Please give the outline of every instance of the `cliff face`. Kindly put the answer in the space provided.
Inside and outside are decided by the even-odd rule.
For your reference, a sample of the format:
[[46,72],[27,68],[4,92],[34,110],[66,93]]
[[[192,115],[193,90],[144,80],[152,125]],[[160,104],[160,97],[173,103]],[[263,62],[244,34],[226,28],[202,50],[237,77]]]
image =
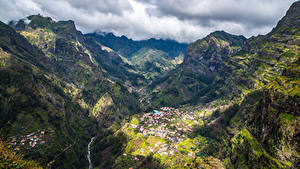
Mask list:
[[[299,64],[292,63],[284,72],[291,72],[288,74],[285,73],[269,84],[265,89],[257,91],[259,95],[248,95],[249,98],[242,103],[236,113],[230,121],[231,132],[235,134],[234,138],[231,140],[232,148],[230,157],[234,166],[238,168],[248,166],[256,168],[262,166],[262,164],[271,168],[286,168],[295,167],[298,165],[299,139],[299,109],[300,111],[299,103],[300,99],[299,86]],[[236,133],[231,131],[237,128],[243,128],[240,132]],[[254,104],[252,104],[247,100],[253,99]]]
[[300,96],[299,79],[300,75],[299,66],[299,60],[295,63],[291,64],[283,71],[282,75],[266,86],[267,89],[263,92],[263,96],[256,107],[256,108],[251,117],[247,122],[247,126],[249,129],[266,150],[276,158],[282,161],[286,161],[294,166],[294,167],[298,165],[298,160],[299,156],[297,154],[299,151],[299,125]]

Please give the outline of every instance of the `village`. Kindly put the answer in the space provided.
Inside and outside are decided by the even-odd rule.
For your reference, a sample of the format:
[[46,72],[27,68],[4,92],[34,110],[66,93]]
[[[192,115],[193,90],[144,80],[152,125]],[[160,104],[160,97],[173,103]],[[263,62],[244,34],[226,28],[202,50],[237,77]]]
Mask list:
[[137,128],[142,134],[144,136],[158,136],[169,141],[174,143],[182,141],[187,138],[187,134],[193,131],[193,128],[196,126],[201,125],[203,116],[203,113],[186,112],[180,111],[177,109],[169,107],[163,107],[158,110],[154,110],[150,113],[146,113],[139,117],[139,125],[132,124],[132,128]]
[[26,135],[16,136],[11,137],[11,141],[7,144],[13,147],[15,151],[19,151],[21,147],[22,148],[30,149],[38,147],[38,146],[46,143],[46,139],[45,137],[46,131],[44,130],[38,130],[37,132],[33,132],[29,134]]
[[162,107],[158,110],[154,110],[151,112],[140,115],[135,116],[128,125],[126,129],[132,128],[135,132],[132,142],[140,137],[144,138],[145,142],[144,146],[137,146],[135,149],[133,154],[138,155],[146,155],[150,153],[157,154],[168,157],[173,156],[180,154],[187,157],[192,158],[199,155],[197,147],[206,142],[204,138],[197,138],[193,139],[189,138],[189,134],[191,134],[196,127],[203,125],[203,121],[204,111],[182,111],[178,109],[170,107]]

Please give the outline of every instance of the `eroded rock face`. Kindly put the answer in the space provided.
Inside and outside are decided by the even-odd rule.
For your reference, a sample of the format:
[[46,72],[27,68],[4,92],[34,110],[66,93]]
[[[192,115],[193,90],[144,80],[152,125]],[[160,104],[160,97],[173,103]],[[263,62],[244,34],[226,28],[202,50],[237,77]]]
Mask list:
[[[253,168],[258,168],[263,165],[272,168],[285,168],[296,167],[298,163],[299,131],[299,103],[300,99],[299,95],[286,95],[280,92],[269,90],[258,91],[257,95],[250,95],[240,106],[237,111],[237,114],[232,118],[231,123],[232,128],[244,128],[236,133],[234,137],[231,140],[230,158],[232,163],[237,168],[243,168],[246,166]],[[242,120],[239,122],[235,121],[238,119]],[[257,102],[251,105],[252,101]]]
[[299,96],[286,96],[281,93],[265,91],[263,98],[251,117],[247,123],[253,134],[263,145],[267,152],[268,152],[277,158],[284,161],[289,161],[296,165],[297,157],[297,147],[299,147],[299,140],[298,136],[300,131],[299,130],[299,121],[296,120],[299,116],[300,105],[299,104],[300,100]]

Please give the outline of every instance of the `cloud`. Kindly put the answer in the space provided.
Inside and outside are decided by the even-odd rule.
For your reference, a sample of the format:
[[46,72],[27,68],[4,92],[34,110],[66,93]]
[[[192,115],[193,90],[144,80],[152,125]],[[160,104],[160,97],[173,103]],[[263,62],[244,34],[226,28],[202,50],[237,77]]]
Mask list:
[[107,13],[118,14],[118,15],[122,14],[123,11],[132,10],[131,6],[127,0],[66,0],[68,3],[72,5],[72,7],[79,9],[84,10],[87,12],[90,12],[99,11],[103,13]]
[[0,20],[6,22],[10,20],[16,20],[30,15],[39,13],[46,16],[49,16],[56,20],[74,20],[78,29],[85,33],[100,30],[109,32],[113,32],[118,35],[125,35],[134,39],[142,39],[154,37],[157,38],[168,38],[177,40],[183,42],[190,42],[199,39],[216,30],[224,30],[230,33],[246,35],[247,37],[259,34],[264,34],[270,31],[284,14],[294,0],[266,0],[262,1],[256,0],[187,0],[97,0],[8,0],[0,0]]

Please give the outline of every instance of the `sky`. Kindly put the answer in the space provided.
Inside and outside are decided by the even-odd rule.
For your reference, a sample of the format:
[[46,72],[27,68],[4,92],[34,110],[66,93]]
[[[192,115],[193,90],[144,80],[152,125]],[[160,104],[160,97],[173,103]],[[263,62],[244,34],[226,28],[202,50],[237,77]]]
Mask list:
[[285,14],[289,6],[296,0],[0,0],[0,20],[6,23],[11,20],[18,20],[33,14],[40,14],[44,16],[48,16],[56,20],[74,20],[77,28],[84,33],[88,33],[96,31],[111,32],[119,36],[124,35],[130,38],[137,40],[152,38],[172,39],[181,42],[191,42],[204,37],[210,33],[217,30],[223,30],[232,34],[241,35],[249,37],[268,33]]

